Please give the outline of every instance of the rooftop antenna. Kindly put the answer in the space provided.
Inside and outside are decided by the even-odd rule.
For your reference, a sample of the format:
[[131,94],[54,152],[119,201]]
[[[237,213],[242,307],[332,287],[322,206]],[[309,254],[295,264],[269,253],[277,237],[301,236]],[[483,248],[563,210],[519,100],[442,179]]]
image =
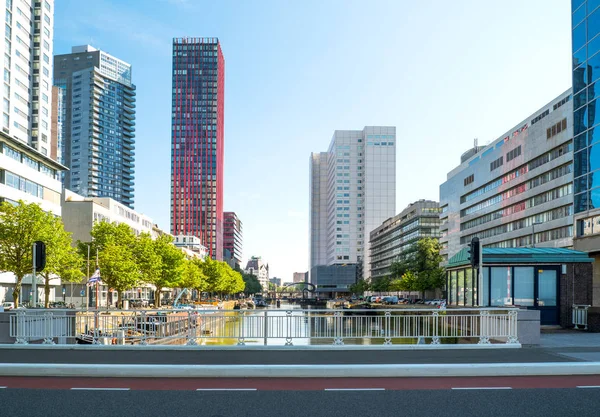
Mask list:
[[478,138],[474,138],[474,148],[476,154],[478,151]]

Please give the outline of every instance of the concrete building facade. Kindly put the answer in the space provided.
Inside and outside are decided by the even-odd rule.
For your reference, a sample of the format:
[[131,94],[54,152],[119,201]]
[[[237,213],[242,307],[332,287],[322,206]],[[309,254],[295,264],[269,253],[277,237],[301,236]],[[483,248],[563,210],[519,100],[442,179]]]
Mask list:
[[420,200],[408,205],[405,209],[395,216],[385,221],[370,233],[371,251],[371,279],[378,279],[390,276],[390,267],[392,263],[400,258],[402,254],[421,239],[427,237],[440,238],[440,210],[438,202],[429,200]]
[[573,244],[573,176],[572,99],[571,90],[567,90],[488,145],[470,150],[459,166],[449,173],[445,182],[440,186],[441,232],[442,253],[446,260],[456,254],[470,242],[473,237],[478,237],[485,248],[506,248],[531,246],[542,247],[571,248]]
[[135,86],[132,82],[132,70],[131,65],[103,51],[96,49],[89,45],[73,47],[71,53],[54,56],[55,75],[53,84],[59,88],[58,93],[63,99],[61,131],[61,147],[62,159],[70,170],[64,174],[64,186],[81,195],[88,197],[106,197],[114,199],[130,208],[134,208],[135,102]]
[[[366,127],[362,130],[354,131],[335,131],[327,152],[312,153],[310,164],[310,270],[320,265],[360,264],[363,276],[367,279],[371,277],[369,233],[384,221],[395,214],[396,186],[396,127]],[[311,282],[319,286],[311,276]]]

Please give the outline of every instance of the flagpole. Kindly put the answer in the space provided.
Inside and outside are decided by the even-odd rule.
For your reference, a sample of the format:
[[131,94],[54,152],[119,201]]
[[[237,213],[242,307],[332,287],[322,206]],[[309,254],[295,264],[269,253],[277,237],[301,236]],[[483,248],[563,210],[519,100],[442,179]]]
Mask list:
[[[96,282],[96,310],[98,310],[99,306],[99,278]],[[98,265],[98,251],[97,249],[96,270],[97,270],[99,266]]]
[[[89,265],[90,259],[90,246],[88,243],[87,264],[87,278],[89,282],[90,276],[90,263]],[[85,304],[87,312],[89,309],[89,286],[87,282],[85,286],[86,288],[86,302]]]

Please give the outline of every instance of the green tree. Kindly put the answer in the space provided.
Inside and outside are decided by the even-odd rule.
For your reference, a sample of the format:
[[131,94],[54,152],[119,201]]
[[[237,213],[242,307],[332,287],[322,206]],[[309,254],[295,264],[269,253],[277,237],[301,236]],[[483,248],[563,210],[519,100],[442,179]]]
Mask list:
[[16,306],[19,302],[22,283],[24,276],[33,272],[32,246],[38,240],[46,242],[50,240],[52,232],[51,226],[54,218],[53,214],[43,211],[38,204],[27,204],[20,200],[15,206],[6,202],[0,203],[0,270],[13,273],[17,278],[12,296]]
[[51,279],[57,276],[64,282],[81,282],[84,276],[82,271],[83,265],[83,259],[72,245],[71,234],[65,231],[62,221],[58,218],[53,218],[50,224],[52,232],[48,237],[46,242],[46,265],[43,271],[39,275],[44,279],[45,301],[45,308],[49,308],[50,284]]
[[382,276],[384,277],[380,277],[373,279],[372,280],[371,285],[371,289],[376,292],[386,292],[390,291],[390,287],[391,277],[387,276]]
[[259,293],[263,290],[257,277],[251,274],[244,274],[246,273],[242,274],[242,278],[245,285],[244,289],[244,293],[249,294],[254,294]]
[[353,294],[362,295],[367,291],[370,289],[370,283],[365,280],[362,279],[357,282],[351,285],[349,289]]
[[207,287],[206,277],[203,275],[201,267],[199,266],[200,260],[185,260],[183,269],[182,278],[180,285],[182,288],[195,289],[200,292],[206,291]]
[[132,251],[120,245],[110,241],[104,245],[99,253],[99,264],[101,279],[105,285],[118,291],[118,306],[122,306],[122,296],[124,292],[137,286],[140,282],[140,278],[139,269]]
[[156,242],[154,241],[149,233],[141,233],[135,240],[132,250],[139,272],[141,281],[148,283],[152,283],[157,280],[161,273],[162,266],[162,259],[156,249]]
[[208,292],[215,293],[219,292],[220,288],[220,282],[222,274],[222,269],[221,263],[208,257],[207,256],[205,260],[201,265],[201,269],[204,276],[206,277],[207,289]]
[[441,288],[444,284],[445,278],[445,269],[439,266],[443,259],[440,253],[441,245],[437,239],[433,238],[424,238],[419,241],[403,254],[401,258],[391,266],[392,276],[397,277],[403,277],[409,272],[413,274],[415,278],[412,286],[414,291],[420,291],[423,297],[425,291]]
[[[91,257],[97,256],[101,278],[104,284],[118,291],[118,305],[121,306],[123,292],[136,287],[141,281],[143,274],[138,264],[135,252],[138,240],[131,227],[123,223],[101,221],[95,222],[90,233],[92,242],[86,243],[78,242],[78,250],[82,256],[87,257],[89,245]],[[120,260],[123,264],[119,265]]]
[[158,257],[159,271],[149,282],[156,286],[156,306],[160,308],[161,302],[160,297],[161,293],[164,288],[175,288],[180,286],[183,278],[185,263],[184,265],[185,257],[183,253],[180,249],[173,245],[171,236],[164,235],[157,238],[154,242],[154,251]]

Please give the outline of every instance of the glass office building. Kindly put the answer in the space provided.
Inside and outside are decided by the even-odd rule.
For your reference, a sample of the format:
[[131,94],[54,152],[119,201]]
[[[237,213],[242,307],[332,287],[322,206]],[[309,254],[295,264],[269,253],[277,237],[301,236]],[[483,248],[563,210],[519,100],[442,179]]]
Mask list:
[[188,235],[197,236],[208,250],[211,257],[218,260],[223,260],[223,184],[224,160],[224,79],[225,63],[218,38],[177,38],[173,40],[172,93],[172,143],[171,190],[171,230],[174,235]]
[[600,205],[600,145],[600,129],[598,125],[600,117],[596,118],[596,82],[600,76],[600,0],[572,0],[572,5],[573,91],[574,122],[573,126],[574,142],[574,180],[575,196],[574,208],[576,213],[597,209]]

